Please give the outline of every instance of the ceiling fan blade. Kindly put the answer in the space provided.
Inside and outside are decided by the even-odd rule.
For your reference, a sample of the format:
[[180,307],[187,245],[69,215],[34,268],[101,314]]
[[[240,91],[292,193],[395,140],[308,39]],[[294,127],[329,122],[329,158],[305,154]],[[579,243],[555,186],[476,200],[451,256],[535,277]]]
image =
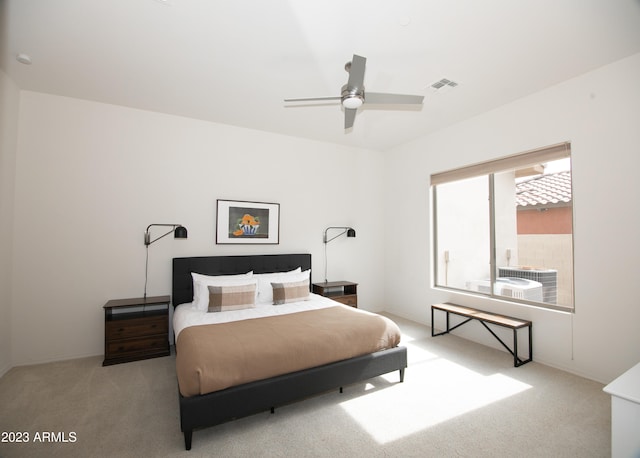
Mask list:
[[314,101],[335,100],[341,100],[341,96],[336,96],[334,97],[326,97],[306,98],[286,99],[284,99],[284,102],[301,102]]
[[423,103],[424,96],[413,95],[385,93],[365,92],[365,103],[378,104],[419,104]]
[[364,84],[364,78],[366,63],[366,58],[354,54],[351,63],[350,67],[349,72],[348,86],[358,88],[362,88]]
[[357,110],[358,109],[353,109],[345,108],[345,129],[347,129],[353,127]]

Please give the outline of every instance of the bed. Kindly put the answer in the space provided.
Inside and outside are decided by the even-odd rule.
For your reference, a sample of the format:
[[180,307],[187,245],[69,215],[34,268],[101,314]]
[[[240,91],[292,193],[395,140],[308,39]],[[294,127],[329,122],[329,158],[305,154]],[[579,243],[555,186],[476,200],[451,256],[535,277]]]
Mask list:
[[[382,375],[397,370],[402,383],[407,365],[407,351],[392,334],[394,323],[384,317],[351,308],[309,292],[311,261],[311,254],[283,254],[277,255],[224,256],[174,258],[172,296],[174,307],[174,333],[176,337],[176,370],[178,376],[180,419],[186,449],[191,450],[193,431],[264,411],[317,394]],[[307,275],[306,292],[310,299],[298,303],[293,285],[298,283],[270,283],[275,287],[286,287],[284,296],[274,288],[272,300],[283,305],[257,306],[251,309],[219,313],[199,313],[204,316],[223,321],[205,324],[191,321],[202,298],[201,283],[197,284],[194,298],[194,277],[192,273],[219,278],[253,275],[264,283],[264,274],[277,272],[289,279],[293,275]],[[301,347],[318,347],[329,341],[349,339],[349,345],[333,345],[339,348],[352,346],[351,341],[361,341],[357,335],[360,324],[339,330],[339,326],[355,313],[364,316],[361,332],[372,323],[378,333],[384,321],[384,337],[390,336],[387,342],[376,344],[375,350],[363,339],[363,347],[357,355],[342,354],[330,347],[303,357],[292,353]],[[325,319],[330,320],[321,328],[327,332],[338,326],[334,335],[319,336],[317,341],[312,343],[298,342],[294,345],[286,345],[289,339],[312,338],[311,334],[301,337],[299,331],[303,326],[315,327]],[[229,283],[235,286],[209,287],[208,292],[226,297],[242,288],[234,280]],[[248,320],[225,322],[224,315],[248,313]],[[249,358],[255,357],[265,361],[269,351],[276,352],[277,361],[259,364]],[[277,316],[260,316],[262,309],[276,310]],[[289,314],[287,308],[304,307]],[[256,296],[265,290],[257,287]],[[216,378],[205,378],[215,372]],[[265,354],[256,354],[268,347]],[[212,295],[209,307],[215,302]],[[248,349],[255,339],[253,350]],[[245,351],[236,356],[235,351]],[[295,364],[303,364],[299,370]]]

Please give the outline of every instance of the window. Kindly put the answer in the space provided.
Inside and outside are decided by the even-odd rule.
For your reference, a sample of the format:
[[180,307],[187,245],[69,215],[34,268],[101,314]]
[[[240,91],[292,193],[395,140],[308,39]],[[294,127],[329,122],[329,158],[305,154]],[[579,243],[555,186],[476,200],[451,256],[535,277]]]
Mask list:
[[469,292],[558,310],[573,310],[573,198],[571,180],[570,143],[564,143],[462,168],[431,175],[433,205],[435,286]]

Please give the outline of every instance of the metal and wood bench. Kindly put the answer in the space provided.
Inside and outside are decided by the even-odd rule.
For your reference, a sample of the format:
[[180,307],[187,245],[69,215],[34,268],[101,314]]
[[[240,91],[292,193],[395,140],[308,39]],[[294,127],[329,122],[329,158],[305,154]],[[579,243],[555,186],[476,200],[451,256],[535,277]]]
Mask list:
[[[473,308],[461,306],[449,303],[431,305],[431,319],[432,337],[438,336],[449,333],[455,329],[472,320],[477,320],[514,356],[514,366],[518,367],[533,360],[532,355],[532,322],[530,321],[492,313]],[[517,331],[523,328],[528,328],[529,352],[529,357],[525,361],[518,356],[518,346]],[[514,330],[513,331],[513,350],[488,326],[488,324],[496,325]],[[446,313],[446,330],[439,333],[435,333],[434,317],[434,310],[439,310]],[[450,324],[450,314],[454,314],[468,319],[451,327]]]

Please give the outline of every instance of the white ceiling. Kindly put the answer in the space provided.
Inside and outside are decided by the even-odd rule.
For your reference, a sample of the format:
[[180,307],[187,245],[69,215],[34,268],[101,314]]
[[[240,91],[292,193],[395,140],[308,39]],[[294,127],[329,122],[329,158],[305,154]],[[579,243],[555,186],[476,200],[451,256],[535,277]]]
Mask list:
[[[0,0],[0,67],[22,89],[74,97],[370,149],[385,150],[445,126],[473,116],[640,51],[640,0],[147,0]],[[366,88],[371,91],[426,95],[424,105],[418,110],[405,109],[383,110],[372,105],[359,110],[353,130],[345,131],[341,105],[324,103],[287,107],[283,98],[337,96],[348,76],[343,67],[354,53],[367,57]],[[460,86],[440,93],[432,91],[428,86],[442,78],[454,79]],[[15,58],[19,52],[31,56],[32,65],[19,64]]]

